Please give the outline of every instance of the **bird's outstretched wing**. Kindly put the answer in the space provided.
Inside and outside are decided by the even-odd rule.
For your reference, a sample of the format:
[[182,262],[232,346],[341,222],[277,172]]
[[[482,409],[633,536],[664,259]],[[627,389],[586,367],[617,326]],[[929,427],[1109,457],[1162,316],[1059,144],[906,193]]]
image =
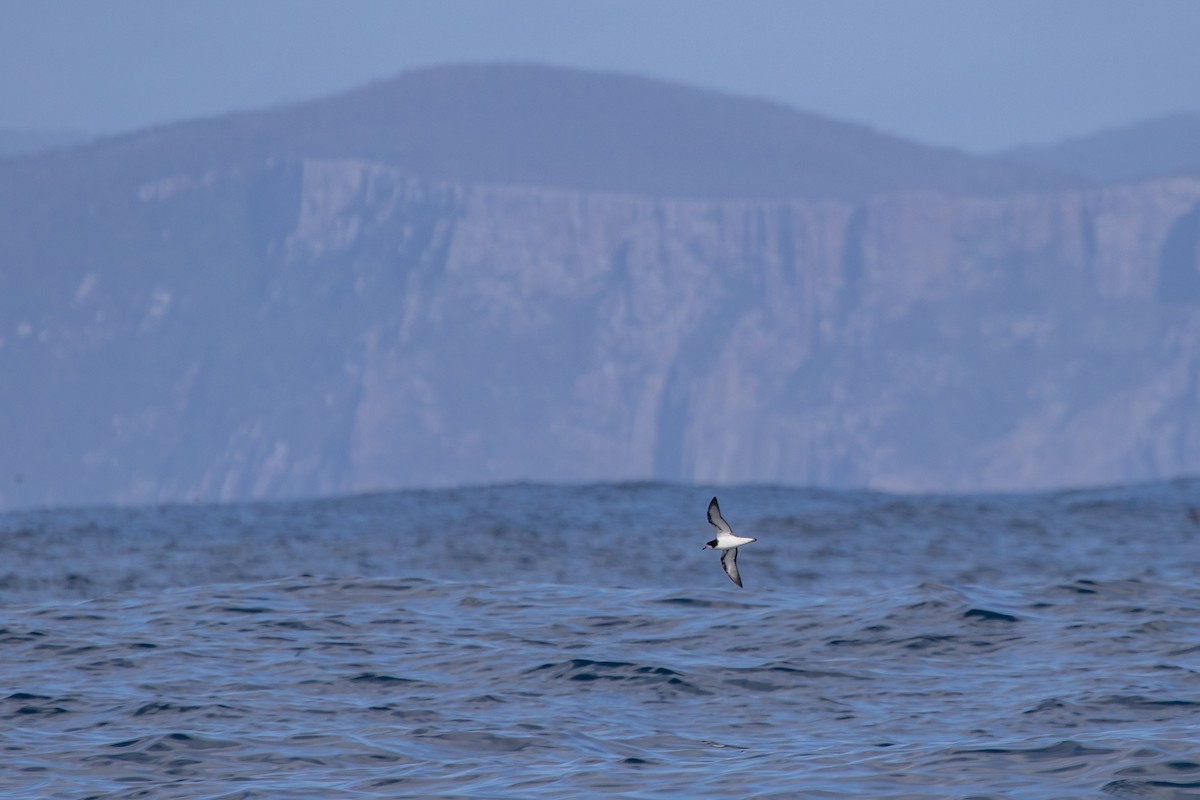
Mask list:
[[743,586],[738,569],[736,561],[738,548],[734,547],[724,551],[721,558],[722,565],[725,571],[734,583],[740,587]]
[[716,497],[713,497],[707,510],[708,521],[722,533],[728,534],[732,535],[732,530],[723,518],[720,511]]

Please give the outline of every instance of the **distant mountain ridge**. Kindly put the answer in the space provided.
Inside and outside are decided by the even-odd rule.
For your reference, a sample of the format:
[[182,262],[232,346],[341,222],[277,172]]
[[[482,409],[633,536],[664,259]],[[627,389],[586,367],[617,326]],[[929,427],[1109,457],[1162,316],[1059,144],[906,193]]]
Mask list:
[[859,125],[840,122],[773,103],[639,77],[514,63],[439,67],[419,70],[326,98],[158,127],[100,141],[84,158],[143,166],[155,172],[205,168],[202,154],[217,157],[214,164],[256,164],[268,158],[352,158],[389,164],[427,178],[676,197],[754,199],[786,197],[834,197],[859,200],[877,193],[914,190],[984,193],[1064,187],[1073,181],[1050,170],[918,144]]
[[[510,65],[424,71],[322,101],[159,128],[0,164],[0,505],[248,499],[527,479],[580,481],[652,478],[713,483],[756,482],[917,490],[1016,489],[1143,480],[1200,472],[1200,179],[1183,176],[1122,186],[1082,188],[1051,173],[929,148],[760,103],[624,77]],[[723,132],[668,153],[659,123],[694,120],[706,108]],[[538,110],[547,96],[567,98],[552,111]]]
[[1050,144],[1025,146],[1002,151],[998,156],[1009,160],[1080,176],[1099,183],[1142,180],[1180,174],[1200,175],[1200,112],[1176,114],[1148,120]]

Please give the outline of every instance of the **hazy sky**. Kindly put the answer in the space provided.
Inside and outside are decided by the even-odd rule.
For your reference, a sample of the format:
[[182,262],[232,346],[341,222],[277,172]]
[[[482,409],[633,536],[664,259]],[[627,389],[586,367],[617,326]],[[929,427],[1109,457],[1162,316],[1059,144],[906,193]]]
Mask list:
[[107,132],[327,94],[417,66],[452,62],[515,59],[636,73],[767,98],[929,142],[979,151],[1076,135],[1165,113],[1200,110],[1200,3],[1192,0],[730,0],[193,0],[0,0],[0,127]]

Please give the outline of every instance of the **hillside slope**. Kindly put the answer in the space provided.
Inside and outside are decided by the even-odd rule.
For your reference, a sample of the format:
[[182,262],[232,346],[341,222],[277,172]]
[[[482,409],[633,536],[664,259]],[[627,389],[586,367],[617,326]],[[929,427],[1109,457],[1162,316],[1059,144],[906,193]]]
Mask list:
[[[626,177],[567,178],[562,164],[522,181],[502,157],[461,152],[461,178],[435,156],[405,164],[403,128],[384,136],[367,158],[361,117],[341,142],[337,125],[383,85],[329,101],[175,126],[36,157],[0,163],[0,505],[263,498],[469,482],[654,478],[711,482],[749,481],[904,489],[1012,489],[1137,480],[1200,471],[1200,183],[1185,177],[1095,189],[947,185],[925,189],[896,179],[896,191],[830,190],[823,196],[733,190],[754,171],[730,170],[717,198],[700,191],[663,194],[688,176],[647,174],[642,192]],[[285,120],[323,109],[326,129],[290,137]],[[596,156],[608,163],[655,164],[650,150]],[[557,72],[536,85],[609,78]],[[756,103],[712,96],[712,104]]]
[[1180,174],[1200,175],[1200,113],[1173,115],[1145,121],[1051,144],[1016,148],[1001,153],[1000,157],[1034,167],[1074,174],[1102,183],[1142,180]]

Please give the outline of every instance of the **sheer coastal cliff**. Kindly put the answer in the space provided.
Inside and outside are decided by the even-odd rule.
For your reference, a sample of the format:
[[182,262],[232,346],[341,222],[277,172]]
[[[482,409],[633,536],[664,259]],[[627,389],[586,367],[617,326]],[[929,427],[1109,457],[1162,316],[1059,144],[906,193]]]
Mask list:
[[1200,471],[1200,180],[1185,176],[1105,186],[1027,186],[991,191],[920,187],[837,197],[695,197],[434,176],[376,158],[283,155],[223,160],[139,159],[137,170],[94,156],[86,169],[27,160],[8,164],[0,254],[0,403],[0,505],[248,499],[513,480],[665,480],[863,486],[901,490],[1002,490],[1146,480]]

